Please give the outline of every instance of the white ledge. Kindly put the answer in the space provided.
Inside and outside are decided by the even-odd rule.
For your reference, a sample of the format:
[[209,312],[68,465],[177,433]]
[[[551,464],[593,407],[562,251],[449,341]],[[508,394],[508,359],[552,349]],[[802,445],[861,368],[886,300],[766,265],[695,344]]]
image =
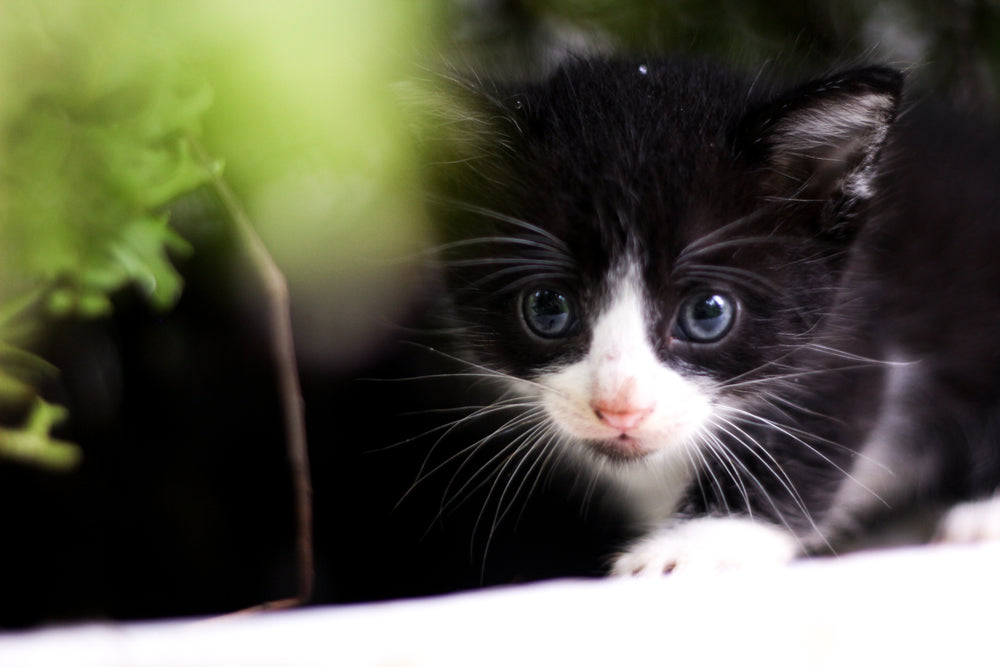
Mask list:
[[134,667],[371,665],[381,667],[426,666],[440,667],[601,665],[630,667],[730,663],[734,665],[956,665],[999,664],[996,634],[1000,596],[1000,543],[983,545],[910,548],[799,562],[786,567],[636,580],[558,581],[426,599],[343,607],[318,608],[216,619],[72,626],[0,635],[0,665],[7,667],[52,666]]

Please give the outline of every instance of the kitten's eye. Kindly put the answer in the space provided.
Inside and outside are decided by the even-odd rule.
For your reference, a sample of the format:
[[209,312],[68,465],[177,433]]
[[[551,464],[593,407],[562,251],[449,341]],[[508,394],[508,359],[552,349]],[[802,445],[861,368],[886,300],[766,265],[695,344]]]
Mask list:
[[571,333],[576,323],[576,318],[572,304],[568,297],[557,291],[550,289],[543,288],[530,290],[524,294],[522,305],[522,310],[524,319],[531,331],[542,337],[549,338],[556,338],[565,336]]
[[722,339],[731,329],[735,319],[737,309],[735,300],[723,294],[703,292],[691,296],[681,305],[677,318],[676,326],[682,339],[697,343],[711,343]]

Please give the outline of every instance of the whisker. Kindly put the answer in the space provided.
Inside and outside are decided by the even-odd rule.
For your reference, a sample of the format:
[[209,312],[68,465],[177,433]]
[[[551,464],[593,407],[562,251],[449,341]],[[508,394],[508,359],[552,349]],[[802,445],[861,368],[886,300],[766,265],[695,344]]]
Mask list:
[[[771,400],[777,400],[803,413],[841,424],[845,422],[834,417],[800,407],[778,395],[767,392],[761,392],[758,399],[770,409],[794,422],[794,418],[784,409],[773,404]],[[794,426],[788,423],[781,423],[782,428],[801,437],[806,437],[815,442],[830,446],[853,453],[853,449],[841,443]],[[766,419],[763,415],[740,410],[742,415],[752,415],[758,419]],[[732,410],[739,410],[733,406]]]
[[[536,439],[533,443],[525,442],[520,449],[525,449],[517,463],[507,476],[507,480],[497,500],[492,524],[485,544],[482,565],[483,570],[481,576],[485,573],[486,556],[494,539],[496,531],[503,520],[509,513],[532,473],[536,470],[542,460],[542,454],[535,451],[540,440]],[[492,495],[495,488],[495,483],[487,496],[487,500],[473,528],[473,534],[476,533],[489,499]],[[506,508],[504,508],[505,499],[510,491],[515,479],[521,479],[508,502]],[[530,460],[528,467],[522,475],[518,472]],[[501,468],[496,477],[497,482],[504,473]],[[541,447],[543,453],[549,443]],[[541,431],[545,430],[543,423]]]
[[[694,439],[701,442],[693,447],[685,447],[683,451],[693,473],[691,477],[697,484],[703,507],[709,507],[710,505],[702,477],[702,470],[708,473],[711,477],[715,477],[714,472],[710,468],[704,454],[700,449],[711,447],[707,442],[707,429],[700,426],[695,435]],[[716,497],[724,503],[726,501],[719,495],[722,489],[716,488]],[[703,464],[699,465],[695,460],[695,453]]]
[[[792,348],[775,359],[769,360],[749,370],[743,372],[726,380],[721,385],[726,388],[738,388],[741,386],[742,378],[760,373],[770,367],[783,367],[783,362],[793,356],[797,352],[797,348]],[[776,381],[780,380],[780,376],[771,376]],[[769,378],[760,378],[762,380]]]
[[[597,465],[590,466],[586,469],[590,471],[589,479],[584,490],[584,512],[588,509],[593,497],[597,490],[600,480],[604,478],[606,473],[606,461],[603,459],[599,459]],[[566,440],[565,436],[559,436],[564,443]]]
[[[477,477],[479,473],[511,449],[516,450],[522,442],[541,426],[539,415],[543,414],[542,408],[536,408],[511,419],[504,426],[493,431],[465,448],[460,452],[449,458],[453,460],[464,453],[473,452],[480,450],[498,435],[505,434],[525,426],[528,431],[522,431],[509,441],[488,460],[454,494],[459,496],[470,482]],[[467,457],[453,474],[451,480],[445,488],[443,495],[448,496],[451,489],[462,472],[471,461],[471,457]]]
[[[517,451],[526,437],[530,437],[530,433],[540,425],[536,424],[526,432],[522,432],[496,452],[456,490],[452,494],[451,489],[472,457],[467,457],[452,476],[443,493],[443,497],[451,496],[451,500],[443,501],[438,514],[438,519],[450,508],[459,506],[485,485],[497,472],[505,467],[510,459]],[[491,434],[463,450],[465,452],[478,450],[484,444],[493,438],[495,434]],[[493,473],[486,472],[499,461],[499,469],[495,468]],[[481,481],[475,482],[482,477]]]
[[[802,498],[791,479],[771,452],[749,433],[743,429],[733,420],[720,416],[721,425],[717,421],[715,426],[728,435],[736,442],[740,444],[762,464],[775,478],[794,501],[803,514],[812,522],[810,513],[806,507]],[[760,454],[767,455],[767,460]]]
[[[876,492],[860,481],[846,470],[801,437],[797,435],[787,427],[764,417],[747,411],[730,408],[737,415],[734,419],[743,423],[754,423],[768,427],[784,435],[800,444],[863,489],[888,508],[891,505]],[[845,446],[839,445],[846,450],[854,452]],[[730,420],[729,423],[737,428]]]
[[445,260],[448,265],[454,267],[470,267],[485,266],[512,265],[523,270],[531,270],[539,267],[572,268],[572,264],[555,260],[533,258],[529,259],[522,257],[485,257],[479,258]]
[[[864,452],[827,438],[813,434],[783,423],[782,427],[820,444],[828,445],[848,452],[854,457],[861,459],[877,467],[884,472],[890,475],[894,475],[893,471],[883,463],[872,457],[868,456]],[[842,424],[844,424],[843,420],[802,407],[780,396],[767,393],[762,396],[766,404],[790,419],[794,419],[783,410],[773,405],[772,400],[777,400],[803,413]]]
[[706,245],[710,243],[714,243],[717,238],[731,232],[742,225],[753,223],[768,214],[772,213],[775,207],[767,206],[763,206],[712,231],[702,236],[688,244],[681,252],[678,256],[677,261],[679,263],[683,262],[687,256],[698,251]]
[[[787,493],[814,531],[822,540],[826,541],[812,515],[790,477],[781,465],[769,451],[752,436],[729,419],[721,418],[725,426],[716,422],[716,427],[728,435],[758,460]],[[735,461],[747,473],[757,486],[782,523],[796,539],[801,544],[796,532],[788,521],[788,519],[759,479],[739,457],[735,457]],[[737,431],[740,435],[733,433],[727,426]],[[767,460],[760,454],[766,454]]]
[[792,244],[801,244],[804,240],[800,237],[770,235],[772,236],[760,236],[740,237],[708,244],[691,251],[682,253],[683,259],[678,259],[677,266],[687,262],[694,258],[729,248],[741,248],[747,246],[773,244],[777,245]]
[[[728,389],[743,388],[764,383],[773,383],[793,379],[812,376],[827,373],[862,369],[871,367],[867,364],[852,365],[824,368],[819,368],[787,373],[779,375],[745,380],[738,382],[726,381],[721,385]],[[746,375],[751,373],[745,373],[741,375]]]
[[445,197],[438,195],[428,194],[428,199],[433,202],[441,204],[508,224],[543,237],[550,242],[552,248],[560,250],[568,256],[571,256],[569,248],[563,240],[547,230],[539,226],[520,219],[497,211],[449,197]]
[[733,280],[741,280],[754,284],[768,292],[779,295],[784,294],[785,290],[775,282],[755,272],[738,267],[698,264],[691,267],[675,265],[676,280],[680,282],[691,279],[708,280],[718,279]]
[[[547,468],[554,468],[563,448],[560,441],[562,437],[556,428],[549,424],[547,430],[541,437],[545,438],[544,444],[540,447],[542,454],[538,455],[540,462],[535,478],[525,497],[525,502],[514,525],[519,525],[528,501],[534,494]],[[520,487],[515,495],[520,493]]]
[[[746,489],[738,472],[732,464],[731,455],[723,442],[713,433],[706,431],[708,442],[707,450],[715,459],[740,491],[748,508],[750,501]],[[702,453],[699,453],[716,489],[716,497],[722,504],[727,515],[732,515],[733,511],[729,504],[721,483]]]
[[801,347],[851,361],[862,362],[877,365],[893,367],[905,367],[920,364],[919,360],[901,361],[897,360],[879,359],[860,355],[828,346],[815,343],[805,343]]
[[[557,281],[565,278],[565,274],[554,272],[541,272],[532,271],[531,273],[515,280],[507,282],[504,286],[496,290],[496,294],[502,294],[519,291],[524,287],[549,280]],[[486,284],[493,281],[498,280],[506,273],[515,273],[519,271],[526,271],[521,267],[513,267],[510,269],[498,270],[471,284],[468,288],[475,289],[480,289]]]
[[[378,453],[394,449],[421,439],[440,431],[445,431],[442,438],[456,428],[477,418],[497,413],[507,409],[519,409],[533,407],[537,404],[533,401],[523,400],[519,402],[515,397],[486,406],[476,406],[472,413],[446,423],[437,425],[408,438],[380,448],[374,448],[366,451],[373,453]],[[416,415],[439,412],[441,413],[457,411],[465,408],[456,408],[458,407],[424,410],[401,414],[406,415]]]
[[[533,420],[541,408],[534,408],[511,419],[485,436],[455,452],[431,469],[426,470],[434,453],[447,436],[457,427],[471,418],[467,417],[448,425],[447,429],[435,442],[430,448],[417,472],[417,478],[397,502],[397,507],[422,483],[460,457],[466,455],[466,460],[459,467],[455,474],[459,474],[469,460],[469,456],[495,437],[506,434],[524,424]],[[453,482],[449,482],[444,492],[446,496]],[[441,426],[431,430],[440,430]]]
[[[547,392],[556,395],[564,396],[564,393],[554,388],[539,382],[501,372],[477,363],[426,345],[412,341],[405,341],[404,344],[415,346],[456,362],[467,365],[480,371],[484,377],[496,378],[528,386],[538,390],[543,393]],[[463,374],[454,374],[458,376]]]

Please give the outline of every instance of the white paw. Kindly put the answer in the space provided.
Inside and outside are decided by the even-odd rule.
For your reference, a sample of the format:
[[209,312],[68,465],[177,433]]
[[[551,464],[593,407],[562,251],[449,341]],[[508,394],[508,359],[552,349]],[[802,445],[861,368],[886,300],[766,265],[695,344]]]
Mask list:
[[786,530],[770,523],[743,518],[705,518],[680,522],[653,532],[639,540],[615,560],[611,570],[612,576],[659,576],[670,572],[715,571],[750,566],[754,567],[782,564],[792,560],[799,551],[797,540]]
[[938,524],[934,541],[942,542],[965,543],[1000,540],[1000,495],[996,495],[988,499],[958,504],[947,511]]

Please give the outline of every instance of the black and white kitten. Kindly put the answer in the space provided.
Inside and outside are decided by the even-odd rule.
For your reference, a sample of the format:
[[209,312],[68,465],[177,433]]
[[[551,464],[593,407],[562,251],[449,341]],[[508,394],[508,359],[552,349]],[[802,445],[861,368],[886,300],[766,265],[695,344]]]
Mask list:
[[699,60],[580,59],[565,64],[545,80],[513,85],[455,78],[463,110],[448,117],[452,140],[429,168],[432,211],[438,229],[448,312],[471,378],[496,378],[496,409],[509,411],[504,436],[483,442],[485,448],[513,442],[525,455],[557,460],[616,488],[645,534],[614,560],[613,573],[632,574],[783,560],[834,547],[878,514],[923,503],[986,499],[946,515],[940,527],[945,539],[999,534],[1000,501],[992,497],[1000,478],[1000,189],[1000,152],[993,143],[917,109],[900,114],[902,75],[890,69],[864,66],[787,90]]

